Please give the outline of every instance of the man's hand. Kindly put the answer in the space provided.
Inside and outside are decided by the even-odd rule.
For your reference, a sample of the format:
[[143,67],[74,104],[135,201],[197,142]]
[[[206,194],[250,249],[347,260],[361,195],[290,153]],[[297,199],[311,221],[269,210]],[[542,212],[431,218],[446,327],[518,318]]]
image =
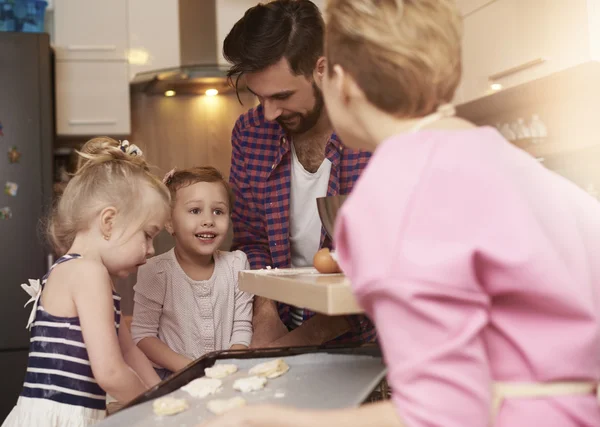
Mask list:
[[279,339],[288,333],[288,329],[283,323],[280,318],[274,301],[261,297],[256,296],[254,301],[253,330],[254,330],[250,348],[257,348],[266,347],[272,342]]

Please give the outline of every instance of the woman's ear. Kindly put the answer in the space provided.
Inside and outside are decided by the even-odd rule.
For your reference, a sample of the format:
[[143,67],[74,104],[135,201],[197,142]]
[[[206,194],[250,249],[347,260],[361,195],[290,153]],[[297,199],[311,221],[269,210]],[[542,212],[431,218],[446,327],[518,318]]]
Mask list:
[[353,100],[366,98],[365,97],[364,93],[353,77],[349,74],[338,64],[333,66],[333,74],[331,78],[338,92],[343,103],[346,105],[350,104]]
[[111,206],[103,209],[100,214],[100,231],[106,241],[110,240],[112,233],[117,213],[117,209]]

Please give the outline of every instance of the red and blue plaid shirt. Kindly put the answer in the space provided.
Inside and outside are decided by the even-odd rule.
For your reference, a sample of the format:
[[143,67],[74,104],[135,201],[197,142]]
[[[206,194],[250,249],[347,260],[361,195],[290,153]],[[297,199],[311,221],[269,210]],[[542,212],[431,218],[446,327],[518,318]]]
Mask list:
[[[234,227],[234,238],[232,250],[237,249],[244,251],[247,255],[252,268],[257,269],[269,266],[276,268],[286,268],[291,266],[291,252],[289,236],[290,217],[291,155],[290,138],[277,122],[269,122],[264,117],[262,105],[250,110],[239,118],[232,133],[232,159],[230,175],[230,183],[236,199],[232,215]],[[370,153],[350,150],[344,147],[336,135],[332,134],[327,143],[325,155],[332,163],[327,195],[348,194],[370,158]],[[335,342],[368,342],[375,340],[375,331],[372,323],[364,316],[348,316],[352,331],[336,339]],[[290,324],[290,305],[279,303],[279,310],[283,323]],[[322,228],[321,237],[321,246],[331,247],[331,241]],[[316,313],[304,310],[303,321],[311,317]]]

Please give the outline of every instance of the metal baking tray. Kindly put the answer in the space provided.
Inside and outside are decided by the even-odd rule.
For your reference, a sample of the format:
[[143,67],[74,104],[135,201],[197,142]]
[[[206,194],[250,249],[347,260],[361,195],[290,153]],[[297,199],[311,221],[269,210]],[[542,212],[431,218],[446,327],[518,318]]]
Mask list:
[[[386,370],[379,348],[375,345],[299,347],[281,349],[268,349],[216,352],[206,355],[192,363],[188,367],[160,383],[144,394],[138,397],[97,425],[103,427],[127,426],[131,427],[170,426],[193,426],[214,416],[206,408],[206,403],[213,399],[223,399],[240,396],[246,399],[248,405],[265,403],[285,405],[300,408],[323,409],[333,409],[357,406],[364,402],[385,376]],[[241,393],[233,390],[232,385],[235,379],[247,376],[250,368],[257,364],[275,358],[283,358],[290,367],[289,371],[281,377],[268,380],[266,387],[260,391],[248,393]],[[239,369],[237,373],[223,379],[222,391],[202,399],[196,398],[179,389],[194,379],[204,376],[204,369],[217,363],[235,363]],[[178,398],[185,398],[189,406],[186,411],[170,416],[158,416],[154,414],[152,404],[155,399],[167,395],[171,395]]]

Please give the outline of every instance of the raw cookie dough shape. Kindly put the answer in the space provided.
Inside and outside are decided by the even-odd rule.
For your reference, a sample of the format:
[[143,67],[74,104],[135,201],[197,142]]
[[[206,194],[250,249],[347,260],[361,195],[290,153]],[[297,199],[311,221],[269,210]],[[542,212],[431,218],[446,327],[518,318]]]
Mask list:
[[290,369],[286,362],[282,359],[276,359],[267,362],[261,363],[255,366],[249,370],[249,374],[264,377],[271,379],[276,378],[286,373]]
[[220,391],[222,384],[222,380],[210,378],[202,377],[192,381],[181,388],[181,390],[185,391],[194,397],[199,398],[203,398],[216,393],[216,392]]
[[155,414],[160,416],[167,415],[173,415],[181,412],[188,409],[188,405],[185,399],[178,399],[170,396],[166,396],[155,400],[153,403],[153,409]]
[[238,371],[238,367],[233,364],[220,364],[204,369],[206,377],[215,379],[219,379],[224,378]]
[[251,392],[260,390],[264,388],[267,382],[267,379],[263,377],[254,376],[250,377],[242,378],[236,380],[233,384],[233,388],[243,393]]

